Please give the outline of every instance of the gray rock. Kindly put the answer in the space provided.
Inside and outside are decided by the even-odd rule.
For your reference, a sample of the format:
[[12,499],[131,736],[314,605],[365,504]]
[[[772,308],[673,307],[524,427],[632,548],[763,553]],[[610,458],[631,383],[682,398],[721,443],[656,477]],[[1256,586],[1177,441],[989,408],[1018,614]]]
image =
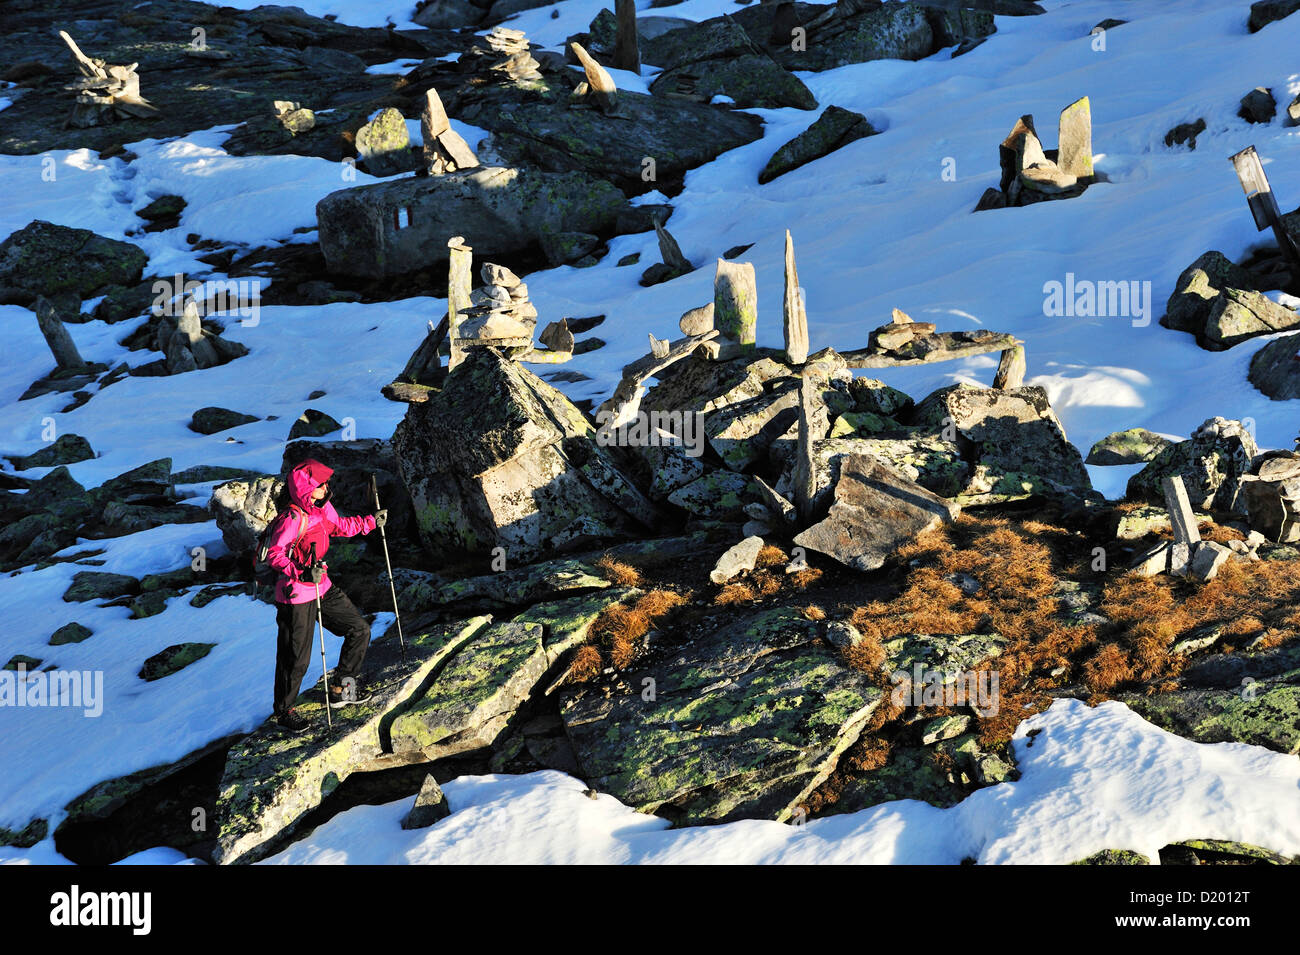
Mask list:
[[834,492],[834,501],[825,519],[794,538],[796,544],[827,555],[856,570],[867,571],[878,569],[903,544],[922,532],[956,519],[960,509],[867,456],[851,455],[843,459]]
[[[488,258],[518,252],[539,242],[543,235],[569,232],[608,233],[627,203],[619,189],[576,172],[560,174],[495,167],[478,167],[429,178],[407,178],[341,190],[324,197],[317,206],[322,252],[331,269],[347,274],[380,278],[424,269],[445,268],[448,259],[447,236],[462,235],[477,255]],[[408,209],[410,226],[398,229],[395,220],[398,209]]]
[[1170,329],[1190,332],[1199,336],[1203,334],[1211,312],[1222,290],[1229,288],[1248,290],[1256,288],[1251,273],[1233,263],[1217,251],[1210,251],[1203,254],[1180,275],[1174,291],[1167,302],[1166,313],[1160,320],[1161,324]]
[[427,828],[450,815],[452,810],[444,794],[433,775],[429,773],[425,779],[411,809],[401,822],[401,827],[406,830]]
[[1300,457],[1294,453],[1286,454],[1269,455],[1254,468],[1251,480],[1242,480],[1241,487],[1250,526],[1257,545],[1265,540],[1277,543],[1292,543],[1300,540]]
[[1251,4],[1248,22],[1248,28],[1251,33],[1257,32],[1269,23],[1286,18],[1300,8],[1300,0],[1259,0]]
[[55,467],[95,458],[95,454],[88,440],[77,434],[62,434],[47,446],[29,455],[10,457],[15,469],[21,471],[34,468]]
[[108,286],[133,286],[139,282],[148,260],[146,253],[130,243],[105,237],[85,229],[72,228],[36,219],[0,243],[0,286],[16,290],[21,304],[30,304],[39,295],[51,297],[68,291],[86,300]]
[[1238,116],[1253,124],[1264,124],[1271,123],[1276,114],[1276,104],[1271,90],[1263,87],[1257,87],[1241,98]]
[[485,11],[467,0],[431,0],[419,7],[412,17],[412,21],[429,29],[442,30],[451,30],[475,25],[485,17]]
[[261,420],[257,417],[214,406],[197,409],[193,414],[188,428],[201,434],[210,435],[244,424]]
[[1206,582],[1214,578],[1224,563],[1232,556],[1233,552],[1230,548],[1211,541],[1202,541],[1196,547],[1193,554],[1189,570],[1189,575]]
[[1091,448],[1085,460],[1085,464],[1103,466],[1125,465],[1148,462],[1173,442],[1166,438],[1142,428],[1134,428],[1115,432],[1097,441]]
[[1238,494],[1242,476],[1249,474],[1258,449],[1252,437],[1239,422],[1217,418],[1207,420],[1190,439],[1172,445],[1159,452],[1141,471],[1130,478],[1125,497],[1155,504],[1164,504],[1162,482],[1165,477],[1181,477],[1194,510],[1202,512],[1216,511],[1245,514],[1245,500]]
[[362,126],[355,134],[355,145],[359,156],[367,171],[378,177],[390,176],[412,169],[414,158],[410,148],[409,133],[403,116],[397,109],[389,107],[382,110],[375,119]]
[[279,513],[275,503],[283,488],[283,482],[279,477],[266,476],[257,479],[229,481],[214,488],[208,506],[228,548],[234,554],[251,554],[255,548],[259,537],[268,524]]
[[779,148],[759,173],[758,182],[763,185],[784,174],[831,153],[859,139],[878,133],[862,114],[831,105],[805,130]]
[[723,584],[740,574],[754,569],[758,556],[764,545],[763,539],[758,536],[749,536],[723,553],[710,573],[710,580],[715,584]]
[[1214,302],[1206,322],[1202,343],[1204,347],[1214,350],[1223,350],[1255,336],[1290,330],[1300,327],[1300,314],[1273,301],[1258,291],[1224,288]]

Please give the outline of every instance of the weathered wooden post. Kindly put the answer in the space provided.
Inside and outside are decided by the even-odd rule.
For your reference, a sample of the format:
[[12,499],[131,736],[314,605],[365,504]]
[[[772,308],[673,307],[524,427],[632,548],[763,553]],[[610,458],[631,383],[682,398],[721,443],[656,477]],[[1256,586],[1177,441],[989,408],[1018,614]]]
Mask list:
[[463,349],[457,344],[462,314],[471,304],[472,272],[472,248],[465,244],[465,239],[461,236],[454,236],[447,242],[450,254],[448,292],[448,335],[450,350],[448,369],[453,369],[463,359]]
[[627,70],[640,75],[640,65],[638,31],[636,17],[635,0],[616,0],[615,10],[617,23],[617,30],[613,55],[613,64],[616,69]]
[[727,351],[734,352],[746,352],[754,350],[756,343],[757,298],[755,269],[752,263],[735,263],[718,258],[715,279],[714,324],[731,346]]
[[785,348],[788,361],[795,365],[803,364],[808,357],[809,342],[805,304],[798,278],[791,234],[787,229],[785,251],[784,332]]
[[1278,205],[1254,146],[1253,145],[1230,157],[1242,188],[1246,195],[1258,231],[1271,228],[1283,253],[1300,275],[1300,251],[1283,224]]

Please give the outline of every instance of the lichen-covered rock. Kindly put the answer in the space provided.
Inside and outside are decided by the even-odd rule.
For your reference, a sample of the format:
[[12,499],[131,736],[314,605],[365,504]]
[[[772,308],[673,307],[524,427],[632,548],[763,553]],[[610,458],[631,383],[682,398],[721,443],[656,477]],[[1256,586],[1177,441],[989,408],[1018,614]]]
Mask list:
[[386,731],[393,753],[423,752],[446,756],[493,745],[548,669],[548,658],[543,645],[543,627],[540,623],[513,622],[496,623],[480,631],[450,660],[423,694],[396,713]]
[[82,602],[109,597],[116,597],[139,592],[139,581],[133,576],[94,571],[81,571],[75,574],[70,585],[63,595],[63,600],[71,602]]
[[256,416],[213,406],[198,409],[193,413],[189,428],[201,434],[210,435],[244,424],[261,420]]
[[791,380],[755,397],[716,409],[705,415],[703,427],[709,443],[729,470],[747,471],[753,463],[764,458],[771,444],[797,422],[798,387],[795,379]]
[[1300,325],[1300,314],[1271,300],[1259,292],[1228,287],[1223,289],[1213,303],[1204,329],[1203,346],[1212,350],[1223,350],[1256,336],[1291,330]]
[[[628,676],[628,689],[607,697],[599,692],[577,691],[562,703],[562,718],[585,776],[597,788],[644,812],[657,811],[680,824],[712,823],[741,818],[785,819],[832,772],[842,752],[854,742],[882,695],[869,677],[841,665],[835,652],[818,637],[818,626],[790,607],[745,616]],[[644,697],[646,686],[654,687],[650,699]]]
[[1142,428],[1134,428],[1110,434],[1096,442],[1089,451],[1085,463],[1091,465],[1105,466],[1143,463],[1151,460],[1161,451],[1173,443],[1168,439]]
[[599,574],[593,562],[584,558],[558,558],[480,576],[447,579],[428,572],[395,569],[394,575],[399,595],[399,604],[414,613],[455,604],[473,607],[491,608],[517,606],[548,599],[560,594],[570,594],[608,588],[610,583]]
[[1123,849],[1119,850],[1106,849],[1072,863],[1074,865],[1151,865],[1150,860],[1144,855],[1136,851]]
[[911,423],[944,432],[953,430],[970,445],[973,470],[969,484],[956,498],[964,506],[995,504],[1039,496],[1074,501],[1094,493],[1081,454],[1068,440],[1043,388],[1035,386],[1001,390],[977,388],[962,384],[941,389],[928,396],[914,411]]
[[278,512],[277,501],[281,496],[284,486],[283,480],[274,476],[266,476],[251,480],[230,481],[214,488],[208,506],[228,549],[236,555],[252,553],[262,532]]
[[788,43],[774,55],[788,69],[822,71],[852,64],[884,59],[918,60],[930,55],[936,47],[935,33],[921,4],[888,2],[873,9],[834,21],[811,34],[806,49],[796,50]]
[[906,428],[871,437],[851,436],[833,436],[813,443],[813,469],[814,510],[820,511],[829,506],[834,487],[839,478],[841,461],[848,455],[864,455],[876,458],[903,477],[942,497],[953,498],[967,487],[971,470],[955,443],[915,430]]
[[652,93],[659,95],[676,93],[686,82],[692,94],[709,100],[718,95],[726,96],[739,108],[775,108],[790,107],[807,110],[816,109],[817,101],[806,85],[796,76],[765,53],[746,52],[737,56],[694,63],[665,70],[655,78],[650,87]]
[[779,148],[759,173],[758,182],[763,185],[784,174],[831,153],[856,140],[878,133],[862,114],[831,105],[805,130]]
[[564,655],[586,641],[591,625],[606,608],[637,598],[641,592],[635,588],[623,587],[611,587],[598,592],[539,603],[513,618],[515,623],[533,623],[543,626],[543,646],[549,667],[558,664]]
[[272,853],[304,815],[316,806],[353,772],[384,753],[388,729],[405,704],[423,695],[445,662],[491,621],[489,617],[476,617],[406,635],[406,652],[403,656],[390,633],[372,643],[368,657],[370,701],[333,711],[334,733],[326,733],[323,694],[312,689],[298,698],[295,708],[314,725],[302,735],[288,735],[271,720],[230,748],[219,788],[215,814],[216,838],[213,860],[216,864],[249,863]]
[[1249,474],[1258,448],[1249,432],[1237,421],[1214,418],[1203,423],[1190,439],[1176,443],[1159,452],[1140,472],[1132,476],[1127,484],[1126,497],[1163,505],[1164,497],[1162,481],[1165,477],[1181,477],[1194,510],[1245,514],[1245,502],[1239,493],[1241,476]]
[[1254,480],[1242,481],[1242,494],[1251,529],[1263,535],[1269,541],[1276,543],[1293,543],[1300,540],[1300,520],[1296,519],[1295,502],[1300,501],[1300,454],[1279,453],[1260,462],[1254,469]]
[[746,496],[754,496],[757,492],[753,480],[746,475],[724,470],[719,470],[708,473],[668,495],[668,501],[698,516],[717,519],[734,518],[742,515]]
[[72,228],[36,219],[0,243],[0,285],[18,290],[33,301],[37,295],[52,297],[69,291],[81,299],[91,298],[97,291],[111,285],[128,286],[138,283],[148,260],[146,253],[130,243],[105,237],[86,229]]
[[1159,322],[1168,328],[1192,333],[1199,336],[1203,334],[1212,309],[1223,288],[1255,289],[1255,280],[1249,272],[1231,262],[1221,252],[1209,251],[1203,254],[1180,275],[1166,306],[1166,313]]
[[56,467],[94,458],[95,454],[88,440],[81,436],[73,434],[63,434],[50,444],[29,455],[9,458],[17,471],[41,467]]
[[[210,643],[189,642],[170,646],[146,659],[138,675],[147,682],[152,682],[171,675],[208,655],[217,644]],[[136,614],[136,616],[148,616],[152,613]]]
[[[594,428],[568,399],[535,375],[489,348],[470,348],[466,357],[447,377],[442,390],[423,403],[411,405],[392,439],[402,475],[411,497],[422,542],[435,555],[485,554],[500,546],[511,562],[525,562],[560,550],[567,536],[570,550],[594,538],[619,538],[653,525],[658,509],[625,477],[599,445]],[[575,533],[575,528],[594,525],[596,533]]]

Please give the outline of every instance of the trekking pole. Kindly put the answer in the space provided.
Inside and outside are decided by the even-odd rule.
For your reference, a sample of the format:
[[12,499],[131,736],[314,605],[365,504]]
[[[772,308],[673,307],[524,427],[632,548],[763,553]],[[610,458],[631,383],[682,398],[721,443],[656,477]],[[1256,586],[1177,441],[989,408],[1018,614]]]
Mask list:
[[[326,648],[323,633],[322,611],[319,585],[319,581],[313,581],[316,593],[317,620],[321,651],[323,678],[325,694],[325,710],[327,718],[327,731],[332,731],[331,699],[329,689],[327,664],[326,659]],[[317,562],[316,545],[313,541],[310,550],[310,564],[314,568]]]
[[[383,546],[387,571],[390,583],[390,591],[392,596],[397,629],[402,656],[405,657],[405,647],[395,589],[395,585],[392,575],[391,563],[387,546],[385,529],[380,526],[381,539]],[[376,511],[381,510],[375,475],[371,473],[370,478],[370,484]]]

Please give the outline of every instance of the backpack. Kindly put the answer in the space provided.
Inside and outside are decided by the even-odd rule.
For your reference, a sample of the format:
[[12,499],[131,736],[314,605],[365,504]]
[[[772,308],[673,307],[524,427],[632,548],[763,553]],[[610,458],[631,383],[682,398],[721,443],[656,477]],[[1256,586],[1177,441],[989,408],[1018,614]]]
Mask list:
[[259,537],[253,560],[254,581],[257,586],[272,586],[276,581],[279,572],[268,563],[269,550],[271,539],[281,526],[283,521],[288,519],[297,510],[300,515],[298,533],[295,538],[294,543],[301,539],[306,530],[309,513],[291,505],[287,510],[280,511],[266,526]]

